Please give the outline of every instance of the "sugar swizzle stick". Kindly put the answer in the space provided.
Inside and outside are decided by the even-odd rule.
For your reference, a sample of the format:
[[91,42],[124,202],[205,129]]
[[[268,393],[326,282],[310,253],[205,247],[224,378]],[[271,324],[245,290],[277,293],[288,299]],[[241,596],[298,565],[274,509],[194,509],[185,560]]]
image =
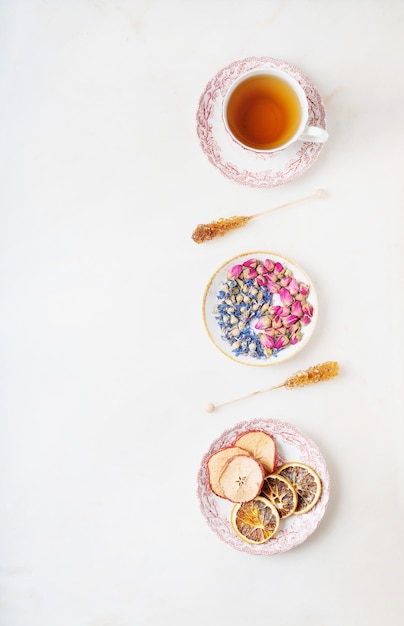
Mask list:
[[339,366],[337,362],[331,361],[326,362],[310,367],[306,370],[300,370],[284,381],[283,383],[250,393],[250,394],[243,396],[218,404],[208,404],[206,408],[207,412],[211,413],[216,409],[222,406],[260,394],[265,392],[283,387],[287,389],[291,389],[304,386],[311,384],[329,380],[335,377],[339,374]]
[[212,239],[218,236],[223,236],[233,230],[243,227],[251,220],[276,210],[283,208],[314,198],[323,198],[327,195],[323,189],[319,189],[309,195],[266,210],[262,212],[256,213],[249,216],[237,216],[226,218],[221,218],[217,221],[215,221],[205,224],[199,224],[194,231],[191,238],[198,244]]

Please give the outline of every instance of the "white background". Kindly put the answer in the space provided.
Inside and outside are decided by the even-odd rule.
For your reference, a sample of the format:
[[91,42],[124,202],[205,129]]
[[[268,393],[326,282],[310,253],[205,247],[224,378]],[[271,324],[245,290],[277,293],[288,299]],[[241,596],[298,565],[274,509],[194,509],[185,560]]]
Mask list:
[[[404,4],[399,0],[203,0],[0,0],[0,621],[3,626],[236,626],[253,623],[371,626],[402,624],[403,534],[403,293],[402,289],[404,92],[403,73]],[[332,486],[329,507],[319,528],[300,548],[272,557],[257,557],[235,551],[216,537],[200,513],[195,482],[201,459],[213,440],[238,421],[256,417],[277,418],[294,423],[317,443],[327,461]],[[311,77],[325,100],[330,138],[315,164],[297,180],[272,189],[252,189],[226,179],[208,160],[198,144],[195,120],[199,97],[208,81],[227,63],[249,56],[270,56],[287,60]],[[200,307],[206,282],[219,265],[234,255],[256,249],[270,250],[294,259],[311,276],[319,296],[319,321],[312,340],[294,359],[270,368],[249,368],[224,357],[206,337]],[[289,392],[282,389],[206,414],[204,406],[280,382],[295,371],[326,360],[338,360],[342,372],[335,381]],[[254,213],[308,194],[322,186],[329,196],[276,212],[225,237],[197,246],[190,236],[197,223],[232,215]]]

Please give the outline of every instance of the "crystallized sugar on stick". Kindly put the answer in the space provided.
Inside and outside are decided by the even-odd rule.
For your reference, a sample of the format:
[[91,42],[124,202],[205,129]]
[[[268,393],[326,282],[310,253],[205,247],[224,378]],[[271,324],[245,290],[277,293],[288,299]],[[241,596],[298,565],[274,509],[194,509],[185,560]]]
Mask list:
[[231,231],[243,227],[252,219],[265,215],[270,212],[302,202],[309,199],[326,197],[326,192],[322,189],[317,189],[315,192],[307,196],[297,199],[249,216],[237,216],[226,218],[221,218],[217,221],[215,221],[205,224],[199,224],[194,231],[192,235],[192,239],[199,244],[212,239],[218,236],[222,236]]
[[326,362],[310,367],[306,370],[300,370],[287,379],[282,383],[263,389],[251,393],[247,395],[230,400],[216,405],[211,403],[207,405],[206,410],[210,413],[214,411],[218,407],[233,403],[265,392],[284,387],[287,389],[291,389],[304,386],[311,384],[329,380],[335,377],[339,374],[339,366],[337,362],[331,361]]
[[192,239],[197,243],[202,243],[212,239],[217,236],[223,236],[231,230],[243,227],[253,216],[234,216],[236,217],[225,218],[221,218],[217,221],[214,221],[208,224],[202,224],[198,225],[192,235]]
[[310,384],[329,380],[339,374],[339,366],[337,362],[329,361],[324,363],[311,367],[306,370],[300,370],[286,380],[282,386],[289,389],[300,387]]

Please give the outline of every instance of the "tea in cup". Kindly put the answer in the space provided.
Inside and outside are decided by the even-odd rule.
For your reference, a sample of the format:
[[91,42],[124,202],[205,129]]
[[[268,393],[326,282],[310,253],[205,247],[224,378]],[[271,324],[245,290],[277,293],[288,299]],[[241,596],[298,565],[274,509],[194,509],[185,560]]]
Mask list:
[[282,150],[294,142],[299,141],[323,143],[329,138],[326,130],[320,127],[308,125],[309,107],[306,95],[301,85],[293,76],[282,70],[269,68],[248,71],[238,78],[231,86],[224,99],[223,106],[223,119],[226,130],[235,141],[245,148],[257,152],[271,153]]

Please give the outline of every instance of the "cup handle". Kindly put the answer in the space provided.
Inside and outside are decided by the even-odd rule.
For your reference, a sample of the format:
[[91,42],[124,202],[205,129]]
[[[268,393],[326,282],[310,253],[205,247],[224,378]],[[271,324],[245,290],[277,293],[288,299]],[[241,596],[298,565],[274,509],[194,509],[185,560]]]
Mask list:
[[297,138],[301,141],[305,142],[324,143],[328,140],[328,132],[324,129],[319,127],[313,126],[306,126],[302,134]]

